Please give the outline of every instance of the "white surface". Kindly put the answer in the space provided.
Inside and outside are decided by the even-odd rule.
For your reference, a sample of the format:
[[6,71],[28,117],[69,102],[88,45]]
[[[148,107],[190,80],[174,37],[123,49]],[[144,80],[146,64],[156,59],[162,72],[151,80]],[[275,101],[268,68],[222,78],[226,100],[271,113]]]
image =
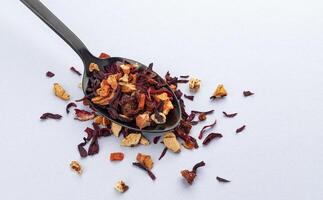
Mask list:
[[[76,147],[84,135],[83,130],[90,123],[81,123],[73,119],[73,113],[66,115],[64,110],[66,103],[53,96],[51,88],[53,82],[60,82],[70,93],[73,100],[83,97],[78,85],[81,79],[68,70],[71,65],[82,68],[82,63],[75,53],[39,19],[18,1],[3,0],[0,10],[1,77],[0,82],[1,99],[0,108],[0,145],[1,153],[0,176],[1,199],[9,200],[24,199],[76,199],[80,200],[127,199],[203,199],[250,200],[269,199],[318,200],[323,198],[323,155],[322,151],[323,131],[322,121],[323,109],[323,11],[323,2],[318,0],[259,0],[223,0],[195,1],[191,0],[135,1],[115,0],[103,1],[95,0],[43,1],[47,6],[80,37],[92,52],[97,55],[102,51],[114,55],[132,58],[147,64],[154,61],[155,70],[163,74],[169,69],[174,75],[194,75],[202,80],[202,87],[193,103],[187,101],[187,108],[205,110],[213,108],[217,111],[203,124],[208,124],[216,117],[218,121],[215,131],[223,133],[224,137],[220,140],[194,151],[183,150],[179,155],[168,153],[162,161],[156,161],[162,149],[161,144],[129,149],[120,147],[116,139],[112,137],[100,140],[100,154],[80,161],[85,170],[81,178],[69,170],[69,162],[74,159],[80,160]],[[158,178],[154,183],[143,171],[130,166],[138,152],[151,154],[156,162],[153,170]],[[179,173],[181,169],[191,168],[195,163],[202,160],[206,161],[206,167],[200,170],[194,185],[190,187],[184,184]],[[223,83],[229,92],[228,98],[211,103],[208,98],[218,83]],[[63,114],[63,119],[59,121],[50,120],[41,122],[38,116],[47,111]],[[123,151],[127,155],[121,163],[109,163],[108,156],[111,151]],[[121,179],[131,187],[127,193],[120,195],[113,188],[114,183]],[[227,119],[222,116],[221,111],[240,113],[233,119]],[[244,89],[254,91],[257,95],[247,98],[241,97]],[[216,175],[233,180],[228,184],[217,183]],[[233,132],[244,123],[248,126],[239,136]],[[45,77],[46,70],[52,70],[56,75],[52,80]],[[192,134],[196,137],[202,125],[193,128]],[[188,92],[186,86],[182,90]]]

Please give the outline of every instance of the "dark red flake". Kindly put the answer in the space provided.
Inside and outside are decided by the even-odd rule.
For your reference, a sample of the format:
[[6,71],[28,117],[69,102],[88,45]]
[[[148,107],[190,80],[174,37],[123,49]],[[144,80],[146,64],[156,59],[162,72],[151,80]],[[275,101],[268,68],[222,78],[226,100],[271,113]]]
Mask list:
[[222,138],[223,137],[222,134],[218,133],[211,133],[204,139],[203,144],[204,145],[208,145],[213,139],[218,138]]
[[217,176],[216,178],[219,182],[223,182],[226,183],[231,181],[228,180]]
[[247,97],[253,95],[254,95],[254,93],[250,91],[244,91],[243,94],[246,98]]
[[198,168],[204,166],[205,166],[205,162],[204,161],[200,161],[202,162],[197,163],[193,166],[192,171],[196,173]]
[[78,146],[78,150],[81,157],[86,157],[88,154],[84,147],[87,143],[87,142],[86,138],[82,138],[84,139],[84,142],[80,143]]
[[75,116],[76,114],[75,119],[76,119],[80,121],[86,121],[94,118],[95,117],[95,113],[94,112],[90,112],[83,110],[78,109],[74,109],[75,111]]
[[192,95],[188,95],[184,94],[184,97],[192,101],[194,100],[194,96]]
[[236,128],[236,133],[238,133],[242,132],[245,128],[246,126],[244,124],[243,126],[237,129]]
[[153,181],[154,180],[156,179],[156,176],[147,168],[140,163],[138,162],[135,162],[131,163],[135,166],[136,166],[141,169],[147,172],[147,173],[150,177]]
[[92,139],[94,132],[95,131],[91,128],[88,127],[83,131],[87,133],[87,138],[86,138],[88,141]]
[[82,75],[76,68],[72,66],[70,69],[70,70],[80,76]]
[[49,113],[45,113],[39,118],[43,120],[50,119],[61,119],[62,117],[62,116],[58,114]]
[[162,152],[159,158],[160,161],[165,155],[168,149],[166,148],[168,147],[165,147]]
[[230,118],[236,117],[235,116],[239,113],[233,113],[229,114],[223,111],[224,116]]
[[205,166],[205,162],[203,161],[202,161],[198,163],[193,166],[192,171],[187,170],[183,170],[182,169],[181,174],[190,185],[193,183],[195,178],[197,174],[197,169],[200,167]]
[[50,78],[55,76],[55,74],[53,72],[49,71],[46,73],[46,76]]
[[156,144],[157,144],[161,136],[155,136],[153,139],[153,143]]
[[196,114],[205,113],[206,115],[211,114],[215,111],[213,110],[206,111],[204,112],[205,111],[200,111],[192,110],[191,112]]
[[68,110],[72,107],[77,107],[77,105],[73,102],[69,102],[71,103],[67,104],[66,109],[67,115],[70,111]]
[[200,139],[204,138],[203,137],[203,135],[206,130],[206,129],[211,128],[213,128],[216,124],[216,119],[212,124],[204,126],[200,132],[199,136],[197,137]]
[[189,78],[189,75],[184,75],[186,76],[181,75],[180,78]]
[[99,151],[98,139],[97,136],[95,136],[93,137],[88,150],[88,155],[93,155],[98,153]]

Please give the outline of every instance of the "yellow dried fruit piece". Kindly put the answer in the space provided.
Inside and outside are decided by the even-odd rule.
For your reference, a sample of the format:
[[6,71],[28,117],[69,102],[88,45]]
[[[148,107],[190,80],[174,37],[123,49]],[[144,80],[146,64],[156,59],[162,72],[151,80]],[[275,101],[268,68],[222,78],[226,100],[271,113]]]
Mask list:
[[73,160],[74,161],[71,161],[70,165],[71,169],[78,173],[80,175],[81,175],[83,171],[82,168],[82,167],[77,161]]
[[156,95],[154,96],[156,100],[156,101],[160,102],[158,101],[165,101],[169,100],[168,94],[164,92],[158,95]]
[[219,84],[213,94],[211,98],[221,98],[225,96],[227,96],[227,92],[224,87],[223,84]]
[[110,96],[105,97],[101,96],[94,97],[90,100],[94,103],[100,105],[108,105],[111,99],[114,97],[115,93],[113,91],[110,95]]
[[110,124],[110,121],[106,118],[100,115],[98,117],[97,115],[94,119],[94,122],[101,125],[106,126]]
[[124,74],[120,79],[119,77],[119,81],[127,83],[129,82],[129,78],[128,74]]
[[129,74],[130,73],[131,65],[127,64],[123,64],[121,65],[120,66],[120,67],[122,70],[124,74]]
[[129,188],[123,181],[119,181],[115,184],[114,188],[119,192],[122,193],[126,192]]
[[120,74],[115,74],[113,75],[109,75],[107,79],[106,79],[108,84],[112,87],[111,88],[115,90],[117,88],[118,84],[117,80],[119,75]]
[[189,88],[190,90],[195,92],[199,89],[201,84],[201,80],[200,80],[196,78],[192,77],[189,81]]
[[163,114],[168,115],[169,111],[173,109],[174,107],[171,101],[169,100],[165,101],[164,100],[163,110]]
[[90,63],[89,67],[89,71],[91,72],[96,71],[100,71],[98,64],[94,63]]
[[135,85],[130,83],[125,83],[121,82],[119,83],[121,86],[121,92],[126,93],[131,93],[135,91],[136,91],[136,87]]
[[121,146],[132,147],[138,145],[141,138],[141,134],[137,133],[130,133],[129,135],[124,138],[121,142]]
[[139,142],[141,145],[149,145],[150,143],[150,142],[146,137],[142,136]]
[[70,96],[64,89],[60,84],[56,83],[54,83],[53,88],[54,93],[55,95],[63,100],[69,100],[70,98]]
[[120,126],[120,125],[113,122],[112,122],[111,126],[111,130],[114,136],[115,135],[117,137],[119,137],[120,132],[122,128],[122,126]]
[[136,120],[136,125],[141,129],[142,129],[150,125],[150,118],[148,113],[145,113],[138,115],[135,120]]
[[163,141],[165,146],[170,150],[176,153],[180,152],[181,151],[181,147],[180,144],[177,139],[175,134],[172,132],[168,132],[164,134]]
[[153,164],[154,164],[152,159],[150,155],[146,155],[144,154],[138,153],[136,159],[137,161],[147,168],[151,170],[153,168]]

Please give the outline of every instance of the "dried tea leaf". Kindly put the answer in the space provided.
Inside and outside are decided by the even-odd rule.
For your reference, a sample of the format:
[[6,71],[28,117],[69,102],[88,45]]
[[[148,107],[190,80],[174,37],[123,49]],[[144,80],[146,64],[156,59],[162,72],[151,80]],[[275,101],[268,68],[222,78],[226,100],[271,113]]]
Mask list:
[[157,144],[161,136],[155,136],[153,139],[153,143],[156,144]]
[[75,113],[75,119],[76,119],[80,121],[87,121],[93,119],[94,119],[95,115],[95,113],[94,112],[90,112],[83,110],[78,109],[74,109]]
[[194,100],[194,96],[192,95],[188,95],[184,94],[184,96],[185,98],[190,100],[193,101]]
[[163,141],[165,146],[170,150],[176,153],[179,153],[181,150],[181,146],[177,139],[175,134],[172,132],[168,132],[164,134]]
[[168,149],[169,148],[165,147],[162,152],[159,158],[160,161],[165,155]]

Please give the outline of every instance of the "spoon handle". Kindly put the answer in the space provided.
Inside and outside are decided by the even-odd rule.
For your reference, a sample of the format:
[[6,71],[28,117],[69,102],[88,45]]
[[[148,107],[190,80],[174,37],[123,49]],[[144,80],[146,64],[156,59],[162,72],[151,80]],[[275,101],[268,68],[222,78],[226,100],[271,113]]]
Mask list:
[[84,63],[88,60],[94,57],[92,55],[87,48],[79,38],[61,21],[43,4],[38,0],[19,0],[23,3],[43,21],[54,31],[79,55],[83,62]]

